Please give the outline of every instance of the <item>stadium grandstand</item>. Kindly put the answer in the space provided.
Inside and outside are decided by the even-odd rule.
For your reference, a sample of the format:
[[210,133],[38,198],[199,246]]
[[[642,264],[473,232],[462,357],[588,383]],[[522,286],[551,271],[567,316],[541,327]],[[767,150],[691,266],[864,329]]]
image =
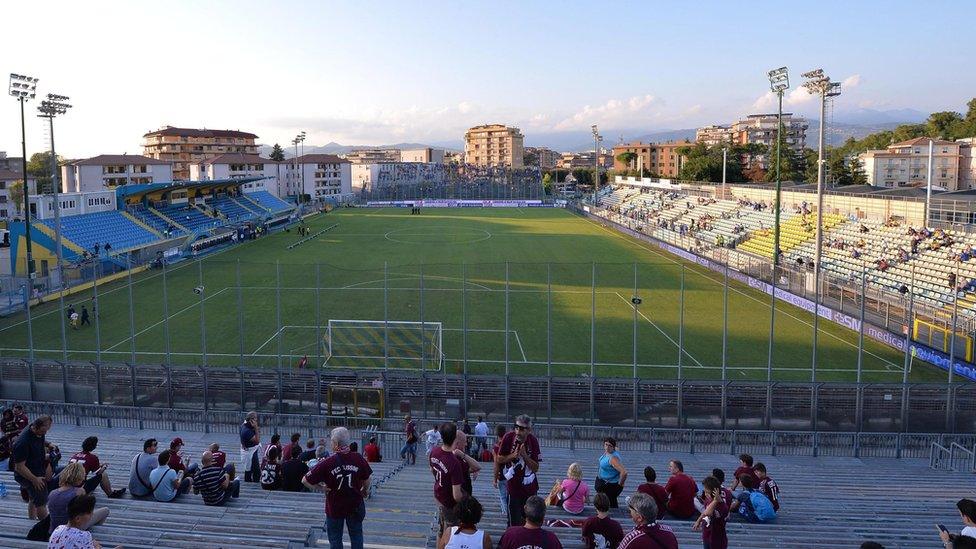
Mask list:
[[360,198],[365,203],[373,201],[408,200],[463,199],[472,200],[545,199],[540,169],[536,168],[510,168],[502,166],[477,166],[469,164],[389,163],[380,165],[375,179],[360,189]]

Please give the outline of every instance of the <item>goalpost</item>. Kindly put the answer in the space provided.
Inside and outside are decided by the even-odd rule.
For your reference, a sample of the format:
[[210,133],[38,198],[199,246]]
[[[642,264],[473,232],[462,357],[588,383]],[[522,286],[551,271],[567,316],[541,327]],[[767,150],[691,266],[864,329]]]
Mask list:
[[443,365],[442,328],[441,322],[330,319],[323,337],[324,354],[327,364],[352,367],[393,367],[403,369],[415,369],[425,371],[441,369]]

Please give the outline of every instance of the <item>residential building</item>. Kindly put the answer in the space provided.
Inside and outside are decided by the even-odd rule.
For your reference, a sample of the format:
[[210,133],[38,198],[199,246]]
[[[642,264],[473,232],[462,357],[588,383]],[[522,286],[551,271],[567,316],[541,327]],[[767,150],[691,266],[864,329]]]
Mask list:
[[[778,116],[775,112],[771,114],[753,114],[734,123],[731,127],[733,134],[733,143],[742,145],[749,144],[761,144],[766,146],[770,153],[774,153],[777,142],[778,126]],[[798,154],[802,154],[806,144],[806,131],[810,125],[805,118],[796,117],[791,113],[783,113],[782,122],[785,132],[783,139],[783,147],[791,149]],[[769,169],[769,159],[773,154],[764,154],[745,159],[748,162],[758,161],[763,169]]]
[[524,150],[524,156],[534,155],[536,159],[535,163],[533,165],[544,169],[557,167],[561,160],[561,154],[551,149],[544,147],[526,147]]
[[[23,196],[17,202],[11,192],[12,187],[23,179],[23,175],[20,171],[0,170],[0,220],[5,221],[16,219],[20,217],[23,210]],[[27,179],[28,187],[28,193],[31,195],[36,194],[37,189],[36,180],[32,177]]]
[[[677,142],[657,143],[645,143],[639,142],[616,145],[612,150],[613,166],[615,171],[640,170],[642,165],[646,176],[654,175],[664,178],[678,178],[682,164],[686,158],[678,153],[678,150],[684,147],[691,147],[696,144],[686,140]],[[637,154],[635,160],[629,163],[624,163],[616,158],[620,155],[627,152]]]
[[717,145],[730,144],[734,141],[734,132],[731,126],[715,125],[711,125],[696,129],[696,142],[703,143],[708,146],[713,146]]
[[434,163],[443,164],[444,162],[445,151],[442,149],[428,148],[400,150],[400,162]]
[[[870,150],[860,154],[858,158],[865,172],[868,185],[891,188],[926,186],[928,181],[928,154],[929,138],[917,138],[890,145],[885,150]],[[933,140],[933,186],[951,191],[970,188],[967,175],[959,173],[962,164],[971,175],[971,143]],[[965,152],[965,163],[962,149],[970,149]]]
[[[561,153],[558,163],[558,167],[562,169],[580,169],[578,168],[593,169],[596,159],[594,151],[585,151],[577,153]],[[601,150],[599,160],[601,168],[608,169],[612,168],[613,164],[613,155]]]
[[297,194],[299,188],[290,189],[283,184],[288,169],[285,161],[279,163],[255,154],[237,153],[227,153],[204,161],[190,164],[190,180],[197,181],[231,179],[250,177],[264,177],[264,180],[245,183],[241,186],[243,192],[252,192],[264,190],[280,198]]
[[257,154],[256,134],[234,130],[216,130],[181,128],[166,126],[159,130],[144,134],[144,155],[159,160],[165,160],[173,163],[173,178],[179,180],[190,179],[190,164],[203,161],[230,152],[250,154]]
[[364,149],[351,151],[342,157],[353,164],[372,164],[386,162],[399,162],[401,159],[401,151],[398,149]]
[[976,137],[972,137],[956,140],[960,145],[959,185],[959,189],[976,189],[976,155],[974,155],[974,149],[976,149]]
[[122,185],[167,182],[174,180],[172,162],[156,159],[141,155],[103,155],[67,163],[61,166],[61,192],[92,192],[115,188]]
[[353,193],[359,194],[365,189],[374,190],[393,185],[409,186],[424,183],[443,183],[453,170],[442,163],[436,162],[383,162],[370,164],[352,164],[351,169],[352,189]]
[[[117,210],[117,195],[114,189],[101,189],[89,192],[69,192],[59,193],[57,198],[60,204],[60,210],[59,214],[62,218],[76,215]],[[53,194],[33,195],[29,196],[29,202],[32,218],[43,220],[56,219]]]
[[490,124],[470,128],[465,134],[465,162],[478,166],[502,166],[514,168],[523,167],[524,149],[524,137],[519,128],[509,127],[502,124]]
[[23,168],[22,163],[22,157],[8,157],[6,152],[0,150],[0,171],[6,171],[21,172]]
[[350,161],[331,154],[309,154],[298,157],[296,170],[295,160],[287,160],[282,163],[288,165],[286,179],[300,190],[299,194],[308,194],[312,200],[323,199],[328,197],[341,198],[349,197],[352,192],[351,165]]

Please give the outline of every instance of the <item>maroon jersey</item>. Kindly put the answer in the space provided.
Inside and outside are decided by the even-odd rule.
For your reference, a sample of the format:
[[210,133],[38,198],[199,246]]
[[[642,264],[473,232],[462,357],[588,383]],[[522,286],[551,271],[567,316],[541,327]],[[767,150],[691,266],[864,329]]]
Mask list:
[[368,462],[380,462],[381,458],[380,449],[378,445],[374,444],[367,444],[364,448],[364,456]]
[[212,452],[212,464],[218,467],[223,468],[226,464],[226,453],[222,451],[218,450]]
[[438,503],[447,508],[452,508],[456,503],[453,493],[453,486],[463,485],[464,478],[462,465],[459,459],[451,452],[445,451],[439,446],[432,449],[429,458],[429,465],[434,478],[434,496]]
[[69,463],[75,463],[73,462],[81,463],[84,467],[86,474],[90,474],[96,471],[101,466],[98,457],[93,454],[85,452],[78,452],[69,458]]
[[[526,467],[522,459],[517,459],[516,461],[503,465],[504,469],[513,468],[513,474],[507,482],[507,489],[510,496],[517,498],[528,498],[538,493],[538,480],[535,473]],[[534,435],[528,434],[523,444],[516,441],[517,434],[514,430],[504,436],[499,446],[499,455],[509,455],[517,451],[519,445],[525,444],[528,457],[537,462],[542,462],[542,455],[538,441]]]
[[729,506],[725,503],[723,494],[723,499],[717,504],[711,515],[702,520],[702,537],[703,543],[711,549],[728,549],[728,539],[726,529],[726,523],[729,513]]
[[688,475],[684,473],[678,473],[671,476],[665,487],[665,489],[669,496],[668,505],[668,511],[675,516],[679,518],[689,518],[695,514],[696,510],[694,504],[694,500],[697,494],[697,486],[692,478]]
[[758,490],[765,495],[771,502],[775,511],[779,511],[779,504],[778,499],[779,489],[774,480],[767,476],[759,482]]
[[562,545],[554,533],[538,528],[527,528],[523,526],[514,526],[507,529],[502,536],[497,549],[562,549]]
[[637,491],[650,496],[655,500],[658,509],[657,518],[659,519],[663,518],[667,508],[667,502],[668,496],[664,487],[656,483],[644,483],[638,486]]
[[742,476],[747,474],[755,478],[755,473],[752,467],[748,466],[740,466],[735,470],[734,474],[734,478],[740,481]]
[[731,491],[723,486],[721,487],[722,497],[726,505],[726,506],[730,507],[732,503],[733,499],[733,495]]
[[179,452],[171,451],[169,458],[168,464],[170,468],[178,472],[187,469]]
[[346,451],[334,453],[326,459],[321,461],[310,471],[306,474],[305,479],[308,483],[315,485],[323,483],[330,489],[326,492],[325,512],[328,517],[335,518],[345,518],[353,515],[363,502],[361,490],[365,483],[372,473],[371,467],[360,454]]
[[587,549],[596,549],[595,535],[599,535],[604,538],[611,548],[617,548],[624,536],[621,525],[615,520],[609,517],[601,518],[597,515],[586,519],[582,525],[582,536]]
[[678,542],[671,528],[662,524],[656,523],[653,525],[645,526],[641,528],[636,528],[627,534],[618,547],[618,549],[678,549]]

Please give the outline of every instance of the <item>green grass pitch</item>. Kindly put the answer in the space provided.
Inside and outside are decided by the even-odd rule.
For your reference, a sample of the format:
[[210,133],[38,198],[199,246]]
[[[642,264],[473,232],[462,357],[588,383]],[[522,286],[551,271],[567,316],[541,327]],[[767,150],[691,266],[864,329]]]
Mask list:
[[[341,368],[351,367],[434,368],[477,374],[584,375],[627,377],[633,376],[636,349],[637,376],[647,379],[701,379],[721,379],[723,352],[723,277],[560,209],[430,209],[413,216],[408,209],[344,209],[309,220],[313,233],[338,222],[338,227],[290,250],[286,247],[300,239],[296,231],[280,233],[211,255],[201,262],[186,261],[167,268],[164,306],[163,272],[154,269],[134,276],[131,290],[134,321],[130,330],[130,291],[125,279],[98,286],[99,338],[93,325],[67,330],[68,360],[95,361],[97,344],[104,362],[201,365],[205,348],[207,363],[215,366],[292,367],[307,354],[310,367]],[[327,357],[323,343],[328,320],[384,320],[384,311],[390,321],[441,323],[442,362],[401,357],[352,359]],[[729,380],[766,380],[769,344],[770,298],[741,284],[732,284],[728,296],[727,372]],[[811,381],[812,316],[797,308],[777,302],[771,379],[778,381]],[[821,321],[816,381],[855,381],[858,333]],[[33,309],[33,340],[37,358],[61,359],[61,315],[56,301]],[[864,382],[901,382],[904,356],[867,338],[862,358]],[[0,351],[3,357],[27,356],[27,332],[23,314],[0,319]],[[913,381],[941,381],[946,373],[929,365],[914,363],[909,378]],[[65,304],[91,304],[92,289],[66,298]],[[203,296],[194,294],[202,269]],[[636,294],[643,302],[634,311],[636,264]]]

